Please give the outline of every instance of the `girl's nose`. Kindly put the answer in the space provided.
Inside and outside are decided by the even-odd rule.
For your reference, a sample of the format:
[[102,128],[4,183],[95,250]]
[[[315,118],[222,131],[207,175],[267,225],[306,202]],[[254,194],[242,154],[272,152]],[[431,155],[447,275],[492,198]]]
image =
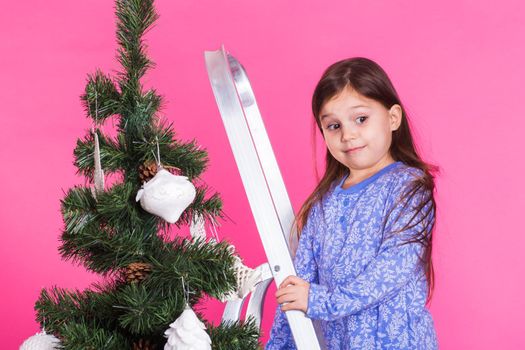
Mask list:
[[356,128],[351,127],[347,126],[341,126],[341,141],[344,142],[346,142],[355,139],[357,135],[357,131]]

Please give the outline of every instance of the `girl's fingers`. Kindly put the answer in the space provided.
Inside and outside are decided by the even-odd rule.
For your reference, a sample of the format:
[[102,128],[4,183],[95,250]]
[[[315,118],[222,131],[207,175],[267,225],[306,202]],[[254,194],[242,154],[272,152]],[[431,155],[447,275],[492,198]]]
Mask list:
[[294,286],[289,286],[281,288],[276,291],[275,296],[278,297],[282,295],[292,293],[294,290]]
[[291,275],[287,277],[286,277],[281,284],[280,283],[279,289],[285,287],[289,284],[297,284],[302,282],[303,280],[296,276]]
[[295,310],[300,310],[300,308],[298,307],[296,302],[291,302],[280,306],[282,311]]
[[277,301],[280,306],[282,311],[295,310],[299,310],[305,312],[306,308],[305,303],[307,303],[309,284],[308,282],[296,276],[290,275],[283,280],[275,294]]
[[280,304],[292,302],[294,302],[296,299],[297,298],[292,295],[287,295],[289,294],[285,295],[284,295],[278,298],[277,297],[277,302]]
[[285,278],[281,283],[278,288],[279,289],[281,289],[287,286],[290,282],[290,277],[292,276],[289,276]]
[[293,289],[287,288],[283,288],[285,289],[279,290],[276,294],[277,301],[280,303],[294,300],[297,298],[297,294]]
[[278,291],[278,295],[276,292],[276,298],[278,303],[281,304],[284,302],[288,302],[297,301],[300,297],[299,291],[294,287],[287,287],[283,289]]

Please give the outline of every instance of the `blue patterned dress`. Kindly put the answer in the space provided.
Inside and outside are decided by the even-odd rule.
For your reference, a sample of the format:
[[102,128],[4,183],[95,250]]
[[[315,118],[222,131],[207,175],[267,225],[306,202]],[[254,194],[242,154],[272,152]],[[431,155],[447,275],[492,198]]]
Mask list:
[[[400,245],[421,230],[427,220],[434,220],[434,211],[429,212],[430,205],[426,205],[413,223],[421,221],[418,225],[392,235],[387,233],[403,228],[416,211],[409,210],[422,201],[423,189],[409,200],[408,206],[399,217],[402,205],[394,205],[414,178],[422,174],[421,170],[399,161],[388,165],[370,177],[346,189],[341,186],[349,175],[334,183],[321,202],[314,204],[302,232],[294,262],[298,276],[310,283],[307,316],[319,325],[327,348],[332,350],[339,349],[437,349],[438,345],[432,317],[425,305],[427,293],[426,277],[418,258],[423,252],[422,245],[414,243]],[[269,341],[264,349],[296,349],[285,314],[278,305]],[[394,208],[386,221],[385,230],[381,228],[390,208]],[[426,211],[427,217],[420,221]]]

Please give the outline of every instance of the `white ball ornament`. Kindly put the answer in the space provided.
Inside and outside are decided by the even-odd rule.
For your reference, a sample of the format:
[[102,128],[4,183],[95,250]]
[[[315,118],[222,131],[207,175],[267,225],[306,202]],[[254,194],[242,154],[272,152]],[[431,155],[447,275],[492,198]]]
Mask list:
[[36,334],[25,340],[23,344],[18,348],[21,350],[49,350],[60,349],[60,343],[59,339],[54,336],[50,334],[46,334],[44,330],[41,332]]
[[176,321],[170,324],[170,328],[164,332],[167,342],[164,347],[164,350],[211,350],[211,340],[209,336],[205,331],[206,327],[197,317],[193,310],[187,304],[184,311]]
[[184,211],[193,201],[196,195],[196,189],[186,176],[174,175],[164,169],[160,169],[152,179],[143,184],[143,188],[139,190],[136,196],[136,201],[140,201],[142,208],[148,212],[158,216],[170,223],[175,223]]

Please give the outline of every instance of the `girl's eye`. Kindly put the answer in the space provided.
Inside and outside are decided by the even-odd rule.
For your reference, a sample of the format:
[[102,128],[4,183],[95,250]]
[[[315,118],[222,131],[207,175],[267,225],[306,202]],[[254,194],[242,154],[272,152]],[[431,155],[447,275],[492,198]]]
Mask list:
[[[369,117],[365,116],[361,116],[361,117],[356,118],[356,121],[359,121],[356,123],[361,124]],[[359,120],[362,120],[360,123]]]
[[333,130],[335,129],[331,127],[336,126],[340,127],[339,126],[339,124],[331,124],[326,127],[328,130]]

